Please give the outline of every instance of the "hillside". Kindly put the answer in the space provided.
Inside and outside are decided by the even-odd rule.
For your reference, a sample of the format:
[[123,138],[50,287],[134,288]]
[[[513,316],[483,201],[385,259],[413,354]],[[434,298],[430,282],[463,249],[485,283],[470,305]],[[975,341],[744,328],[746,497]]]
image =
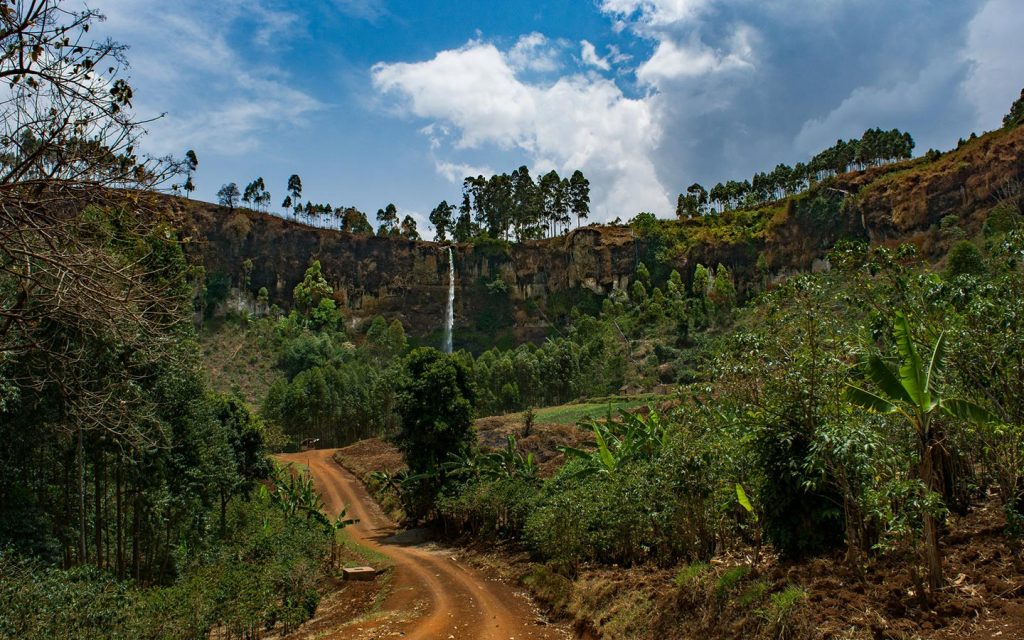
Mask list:
[[[563,237],[513,244],[492,240],[456,245],[456,346],[473,349],[540,340],[565,319],[573,306],[594,311],[605,294],[629,286],[640,261],[651,267],[655,282],[662,281],[676,268],[688,284],[697,264],[724,264],[734,276],[741,297],[791,273],[826,267],[820,260],[839,239],[857,239],[888,245],[912,241],[932,260],[941,259],[950,244],[940,227],[944,219],[971,235],[979,231],[987,215],[1009,185],[1024,179],[1024,128],[991,132],[937,157],[929,156],[826,179],[802,194],[753,210],[734,210],[697,219],[628,226],[594,225],[571,231]],[[265,286],[271,303],[290,308],[291,292],[311,260],[319,260],[351,328],[364,326],[377,315],[400,319],[410,334],[431,344],[440,341],[448,273],[445,248],[435,243],[352,234],[314,228],[267,214],[171,198],[166,205],[179,225],[184,226],[190,260],[204,267],[207,281],[219,278],[247,291],[250,301]],[[247,275],[244,262],[253,261]]]

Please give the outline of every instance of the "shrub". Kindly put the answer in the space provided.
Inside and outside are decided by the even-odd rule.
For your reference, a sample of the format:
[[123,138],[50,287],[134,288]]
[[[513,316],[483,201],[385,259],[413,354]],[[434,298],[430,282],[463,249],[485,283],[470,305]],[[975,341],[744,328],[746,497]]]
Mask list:
[[954,245],[949,252],[946,269],[946,276],[951,278],[963,275],[982,275],[985,271],[985,265],[980,251],[971,241],[963,240]]
[[489,482],[473,482],[460,486],[449,495],[439,496],[436,507],[446,533],[453,534],[467,533],[479,538],[520,538],[529,515],[535,507],[539,490],[534,482],[519,478],[502,478]]

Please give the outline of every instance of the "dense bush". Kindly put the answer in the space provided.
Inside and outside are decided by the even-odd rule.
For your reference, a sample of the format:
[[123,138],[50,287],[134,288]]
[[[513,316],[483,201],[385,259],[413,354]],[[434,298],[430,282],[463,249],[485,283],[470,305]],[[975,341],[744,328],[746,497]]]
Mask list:
[[472,481],[452,487],[438,498],[436,506],[444,531],[449,535],[468,534],[481,539],[503,538],[516,540],[521,537],[527,518],[535,509],[538,497],[539,486],[535,481],[519,478],[501,478],[494,480]]
[[180,575],[172,585],[142,589],[91,566],[64,571],[7,553],[0,554],[0,604],[0,637],[35,639],[101,637],[116,639],[196,639],[206,637],[211,629],[219,626],[235,637],[250,637],[275,626],[287,631],[313,616],[319,599],[317,587],[329,543],[323,529],[309,520],[292,518],[273,506],[269,497],[256,495],[250,502],[234,504],[229,515],[228,537],[214,545],[199,548],[183,547],[177,552]]

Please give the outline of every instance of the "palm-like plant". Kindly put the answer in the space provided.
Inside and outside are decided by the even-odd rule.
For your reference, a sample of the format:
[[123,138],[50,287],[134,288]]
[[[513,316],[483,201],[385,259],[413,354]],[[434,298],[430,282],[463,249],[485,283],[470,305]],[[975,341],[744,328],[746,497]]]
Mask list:
[[591,420],[589,425],[595,436],[596,449],[588,450],[565,446],[559,448],[566,456],[583,460],[588,463],[579,473],[611,473],[627,462],[653,459],[660,453],[665,444],[668,432],[667,424],[662,418],[659,412],[652,410],[646,415],[622,412],[620,419],[614,420],[610,418],[604,421]]
[[537,479],[538,469],[533,453],[525,455],[518,451],[517,441],[514,435],[508,435],[505,449],[481,455],[474,452],[467,452],[461,455],[449,454],[449,460],[442,465],[442,469],[450,476],[468,478],[475,480],[520,479],[531,481]]
[[[927,363],[922,359],[913,340],[909,323],[905,315],[898,312],[894,324],[894,336],[899,356],[898,365],[895,369],[877,354],[871,354],[864,363],[864,376],[872,383],[874,391],[848,382],[844,395],[851,403],[872,411],[901,415],[915,431],[919,454],[918,475],[928,492],[940,492],[942,484],[940,455],[944,437],[941,424],[936,418],[946,416],[975,423],[990,421],[988,413],[979,405],[964,399],[944,396],[941,389],[941,379],[945,353],[945,333],[941,334],[933,345]],[[938,545],[938,522],[934,513],[926,510],[922,519],[929,588],[935,590],[942,586],[942,561]]]

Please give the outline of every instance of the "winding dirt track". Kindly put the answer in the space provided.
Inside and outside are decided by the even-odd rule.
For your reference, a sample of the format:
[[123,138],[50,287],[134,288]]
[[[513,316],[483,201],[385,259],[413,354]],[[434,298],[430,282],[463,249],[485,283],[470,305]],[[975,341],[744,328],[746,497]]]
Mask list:
[[385,638],[398,637],[413,640],[490,640],[563,639],[571,637],[565,630],[539,623],[537,613],[527,596],[504,583],[486,577],[440,550],[403,541],[401,535],[395,536],[395,526],[384,514],[359,481],[333,460],[334,450],[318,450],[278,456],[283,461],[308,465],[329,514],[337,514],[343,506],[348,505],[348,515],[360,521],[346,530],[356,541],[389,557],[394,564],[391,592],[377,615],[337,630],[324,638]]

